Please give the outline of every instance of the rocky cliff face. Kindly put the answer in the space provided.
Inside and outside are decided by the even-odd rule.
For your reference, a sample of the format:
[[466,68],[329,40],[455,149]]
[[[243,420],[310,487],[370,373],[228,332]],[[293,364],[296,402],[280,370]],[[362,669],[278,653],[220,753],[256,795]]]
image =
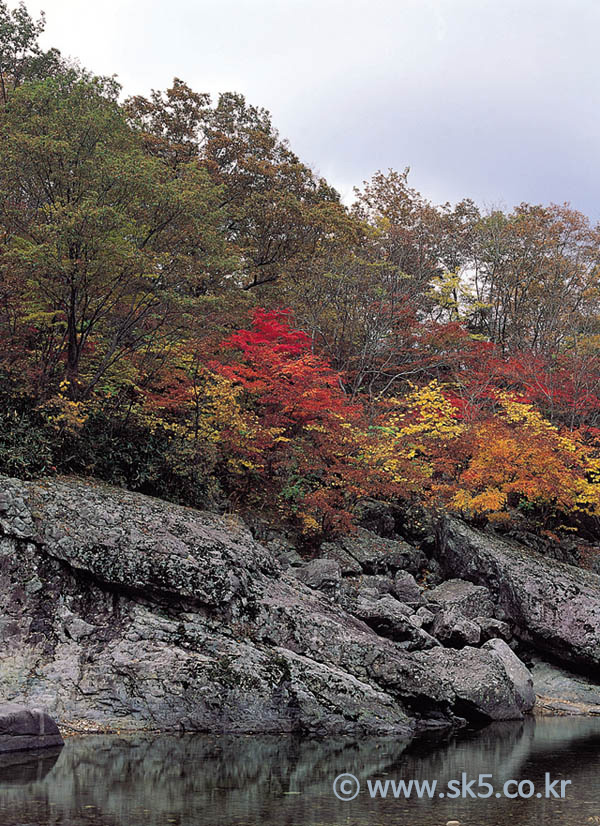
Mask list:
[[[145,728],[223,731],[383,732],[409,735],[417,726],[459,723],[461,719],[493,720],[521,717],[533,704],[530,675],[505,641],[527,624],[520,614],[512,624],[506,598],[496,581],[490,590],[476,571],[460,569],[456,551],[451,572],[465,577],[424,592],[412,577],[428,562],[421,551],[395,537],[384,539],[368,531],[322,548],[322,558],[303,564],[291,548],[259,545],[238,518],[212,515],[82,480],[47,480],[30,484],[0,477],[0,700],[46,707],[63,725],[125,729]],[[587,580],[586,600],[600,599],[600,579]],[[592,634],[599,643],[598,615],[591,611]],[[577,643],[574,660],[590,647]],[[565,631],[561,651],[569,649]],[[532,600],[541,592],[530,588]]]

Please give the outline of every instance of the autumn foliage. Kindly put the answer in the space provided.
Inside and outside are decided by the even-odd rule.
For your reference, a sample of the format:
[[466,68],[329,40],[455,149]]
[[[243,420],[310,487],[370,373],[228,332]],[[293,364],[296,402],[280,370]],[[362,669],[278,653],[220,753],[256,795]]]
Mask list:
[[436,207],[408,184],[408,170],[379,172],[355,192],[355,203],[348,209],[333,188],[300,160],[273,126],[269,113],[231,92],[214,100],[177,78],[170,89],[119,103],[119,84],[67,63],[54,49],[44,53],[37,42],[44,25],[0,3],[0,472],[22,476],[61,473],[85,474],[193,505],[240,509],[292,527],[311,540],[352,529],[360,503],[370,498],[450,509],[474,520],[534,530],[598,532],[600,521],[600,228],[567,205],[519,205],[509,212],[480,210],[470,199]]

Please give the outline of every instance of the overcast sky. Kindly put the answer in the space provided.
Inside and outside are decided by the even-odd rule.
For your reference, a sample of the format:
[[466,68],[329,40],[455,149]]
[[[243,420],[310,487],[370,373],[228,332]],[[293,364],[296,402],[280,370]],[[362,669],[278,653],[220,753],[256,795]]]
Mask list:
[[268,107],[278,128],[301,158],[326,177],[349,199],[354,186],[380,169],[411,167],[411,183],[437,203],[470,196],[481,204],[509,206],[522,201],[541,203],[567,201],[596,219],[600,218],[600,0],[101,0],[27,0],[30,12],[47,11],[47,30],[44,41],[99,73],[116,73],[128,94],[166,88],[176,75],[199,91],[240,91],[252,103]]

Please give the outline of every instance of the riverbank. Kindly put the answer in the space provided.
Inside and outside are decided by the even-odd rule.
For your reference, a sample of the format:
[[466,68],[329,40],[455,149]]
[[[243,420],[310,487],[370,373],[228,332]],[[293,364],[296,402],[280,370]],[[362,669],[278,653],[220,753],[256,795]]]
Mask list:
[[237,516],[205,513],[77,478],[27,482],[0,480],[2,655],[0,677],[0,699],[47,708],[60,724],[88,731],[163,730],[253,733],[388,734],[410,739],[417,731],[451,729],[498,720],[521,719],[535,706],[535,674],[548,657],[559,663],[565,705],[590,701],[568,696],[575,683],[593,695],[599,688],[588,676],[600,662],[600,577],[448,518],[428,527],[419,541],[371,507],[357,533],[323,545],[307,560],[277,532],[251,531]]

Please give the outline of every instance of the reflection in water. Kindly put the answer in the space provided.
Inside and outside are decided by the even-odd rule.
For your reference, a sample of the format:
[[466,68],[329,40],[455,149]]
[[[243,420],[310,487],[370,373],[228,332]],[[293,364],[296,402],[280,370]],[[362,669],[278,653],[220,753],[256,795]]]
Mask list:
[[0,788],[9,785],[24,785],[44,779],[56,763],[63,746],[57,746],[36,750],[4,753],[0,753]]
[[[422,740],[412,743],[386,738],[357,741],[350,738],[331,738],[320,741],[283,737],[187,736],[126,737],[92,736],[69,740],[60,754],[15,758],[13,765],[0,765],[0,822],[5,826],[19,824],[87,826],[151,826],[170,823],[182,826],[414,826],[435,826],[455,817],[465,826],[528,826],[547,823],[576,826],[600,815],[600,720],[577,718],[545,718],[518,723],[495,724],[478,732],[436,741]],[[495,790],[510,778],[531,780],[542,790],[546,771],[555,779],[570,779],[566,800],[518,799],[461,800],[371,799],[366,790],[366,778],[437,780],[439,789],[465,771],[469,779],[492,773]],[[353,802],[341,802],[332,794],[332,781],[341,772],[350,772],[362,780],[363,790]]]

